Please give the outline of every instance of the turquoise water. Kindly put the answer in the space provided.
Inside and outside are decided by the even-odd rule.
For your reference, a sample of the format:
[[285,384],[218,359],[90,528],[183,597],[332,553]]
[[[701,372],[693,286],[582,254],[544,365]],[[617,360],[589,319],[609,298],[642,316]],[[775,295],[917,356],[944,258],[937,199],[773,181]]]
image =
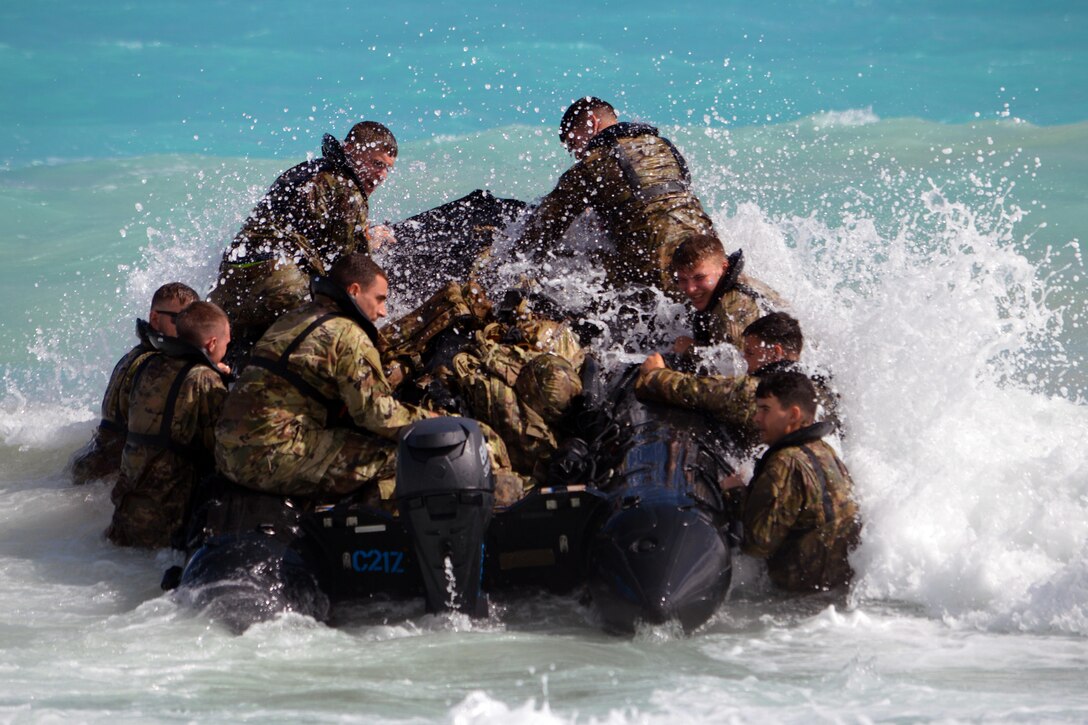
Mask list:
[[[1088,7],[1080,3],[561,3],[521,8],[491,3],[369,5],[207,2],[6,4],[0,7],[0,612],[0,721],[536,722],[997,721],[1084,721],[1088,709],[1082,677],[1088,658],[1088,523],[1086,278],[1082,249],[1088,227]],[[398,167],[371,202],[377,219],[398,219],[480,187],[528,201],[547,192],[569,161],[556,142],[555,125],[569,99],[587,92],[608,97],[629,117],[660,124],[691,161],[696,187],[724,239],[745,251],[749,269],[789,297],[810,341],[805,355],[835,371],[852,431],[844,446],[868,524],[855,563],[860,575],[847,601],[783,602],[770,595],[753,562],[745,561],[731,599],[703,631],[688,638],[666,628],[621,641],[599,634],[587,609],[574,599],[514,600],[484,624],[424,616],[415,606],[376,604],[345,612],[334,629],[291,617],[236,638],[161,596],[155,584],[170,555],[119,551],[100,538],[110,513],[108,483],[73,489],[62,471],[67,456],[88,437],[107,375],[157,285],[176,278],[206,289],[225,242],[275,175],[363,116],[385,121],[403,142]],[[542,281],[560,294],[585,295],[584,269],[550,269]]]

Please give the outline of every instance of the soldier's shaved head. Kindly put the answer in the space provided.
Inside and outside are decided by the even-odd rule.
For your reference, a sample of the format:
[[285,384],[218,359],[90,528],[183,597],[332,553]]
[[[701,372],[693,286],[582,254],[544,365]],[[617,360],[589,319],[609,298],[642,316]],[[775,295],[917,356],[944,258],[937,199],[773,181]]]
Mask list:
[[784,352],[794,357],[799,356],[803,348],[804,338],[798,321],[787,313],[781,312],[773,312],[758,319],[747,326],[742,333],[742,337],[755,337],[767,346],[780,345]]
[[170,302],[176,302],[182,307],[186,306],[199,299],[197,292],[187,285],[179,282],[170,282],[159,287],[153,295],[151,302],[152,307]]
[[395,158],[398,154],[398,148],[396,140],[392,132],[387,127],[380,123],[372,121],[363,121],[356,124],[348,133],[344,142],[345,146],[357,147],[361,149],[382,151]]
[[590,112],[602,113],[614,120],[616,116],[615,110],[611,104],[597,97],[587,96],[576,100],[567,108],[560,122],[560,139],[565,144],[570,133]]
[[220,335],[224,325],[229,327],[229,319],[223,310],[213,303],[201,301],[197,301],[190,304],[178,314],[176,321],[179,339],[197,347],[202,347],[211,338]]

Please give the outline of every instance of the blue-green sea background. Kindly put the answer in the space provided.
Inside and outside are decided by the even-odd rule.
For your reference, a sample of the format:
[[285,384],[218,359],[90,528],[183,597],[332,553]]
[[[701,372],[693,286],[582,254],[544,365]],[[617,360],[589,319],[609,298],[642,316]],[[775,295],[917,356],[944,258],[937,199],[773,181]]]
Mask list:
[[[544,4],[291,2],[44,2],[0,4],[0,684],[0,720],[366,720],[696,722],[832,719],[1082,720],[1087,717],[1088,527],[1086,272],[1082,253],[1088,222],[1088,5],[1078,2],[566,2]],[[111,508],[107,483],[73,490],[62,470],[68,455],[89,435],[106,378],[156,286],[176,278],[207,290],[221,249],[277,173],[318,151],[323,132],[341,135],[361,117],[386,122],[402,143],[397,169],[371,200],[373,216],[393,221],[479,188],[531,201],[547,192],[570,160],[556,142],[557,120],[571,99],[588,93],[612,100],[624,117],[657,124],[687,155],[698,192],[728,246],[745,248],[750,270],[789,297],[810,338],[808,354],[834,370],[852,426],[844,447],[868,523],[847,610],[767,601],[765,586],[743,575],[729,605],[695,638],[657,631],[623,643],[601,635],[575,600],[511,607],[488,626],[433,620],[414,610],[382,609],[332,630],[290,618],[237,639],[181,611],[154,586],[170,556],[118,551],[100,539]]]

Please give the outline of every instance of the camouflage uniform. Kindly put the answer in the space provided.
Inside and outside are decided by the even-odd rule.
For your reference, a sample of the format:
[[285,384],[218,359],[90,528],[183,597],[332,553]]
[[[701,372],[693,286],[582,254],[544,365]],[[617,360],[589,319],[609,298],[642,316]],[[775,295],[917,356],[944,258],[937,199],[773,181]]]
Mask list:
[[713,233],[712,222],[690,188],[690,176],[684,159],[671,143],[649,125],[622,122],[608,127],[592,138],[587,147],[587,155],[563,174],[554,190],[546,196],[528,221],[521,243],[539,254],[551,248],[575,219],[591,206],[605,227],[616,248],[602,260],[610,281],[617,288],[635,282],[667,289],[673,287],[667,271],[674,249],[685,239],[697,234]]
[[[392,496],[398,435],[404,426],[430,416],[426,410],[396,401],[385,377],[375,340],[378,334],[370,323],[344,314],[328,298],[320,298],[280,318],[257,343],[249,365],[228,397],[216,433],[216,461],[220,471],[235,482],[255,490],[282,495],[337,496],[362,489],[365,500],[371,503]],[[496,499],[505,505],[521,495],[521,480],[506,481],[510,466],[504,445],[486,430],[497,481]]]
[[342,255],[358,251],[367,252],[368,197],[337,140],[326,135],[323,147],[324,157],[302,163],[282,174],[258,203],[224,255],[219,270],[218,284],[208,298],[223,308],[230,318],[234,338],[241,344],[252,344],[282,314],[300,306],[309,298],[309,276],[323,273]]
[[115,510],[106,536],[116,544],[157,548],[169,545],[173,534],[184,522],[192,490],[201,477],[213,470],[214,428],[227,393],[222,375],[206,361],[155,353],[134,380],[130,399],[127,439],[122,458],[121,473],[111,495]]
[[148,322],[138,319],[136,329],[139,343],[123,356],[114,367],[101,404],[101,420],[88,444],[75,453],[70,463],[73,483],[80,484],[111,475],[120,469],[128,420],[129,400],[133,378],[141,366],[155,351],[148,340]]
[[511,328],[501,323],[492,323],[477,333],[476,343],[469,350],[456,355],[447,377],[451,387],[458,391],[473,417],[491,426],[506,443],[514,469],[527,475],[543,473],[537,466],[547,463],[558,443],[552,426],[563,416],[574,396],[583,392],[579,372],[585,353],[566,324],[543,320],[523,320]]
[[849,583],[853,575],[848,559],[849,554],[858,544],[861,526],[857,506],[853,499],[852,481],[846,468],[830,446],[820,439],[829,432],[830,424],[818,423],[788,435],[770,447],[758,462],[745,501],[743,552],[767,560],[771,580],[777,587],[792,591],[824,590]]
[[[763,366],[748,375],[726,376],[689,374],[665,368],[640,376],[635,388],[636,396],[641,400],[662,403],[706,412],[725,425],[736,442],[743,448],[751,448],[758,444],[758,432],[754,426],[755,404],[755,392],[761,377],[774,373],[792,371],[805,372],[795,361],[781,360]],[[838,396],[827,384],[826,378],[818,375],[809,375],[817,392],[819,419],[830,422],[836,431],[841,427],[837,413]]]
[[738,445],[745,449],[754,447],[758,442],[758,432],[754,427],[755,392],[760,379],[755,375],[725,376],[699,375],[663,368],[640,376],[636,384],[635,393],[640,400],[667,404],[705,412],[722,422]]
[[729,270],[720,278],[706,310],[692,312],[691,321],[695,344],[699,346],[709,346],[728,343],[740,349],[742,345],[742,333],[747,326],[767,313],[780,309],[784,306],[779,295],[764,284],[742,274],[744,263],[742,250],[736,251],[729,258]]

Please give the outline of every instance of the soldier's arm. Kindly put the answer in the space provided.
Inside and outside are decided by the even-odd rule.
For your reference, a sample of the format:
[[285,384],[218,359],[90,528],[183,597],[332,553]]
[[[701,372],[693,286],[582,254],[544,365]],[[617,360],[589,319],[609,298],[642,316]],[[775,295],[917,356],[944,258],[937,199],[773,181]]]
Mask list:
[[763,469],[749,487],[744,507],[744,539],[741,550],[749,555],[761,558],[769,558],[780,548],[798,518],[804,503],[803,486],[797,483],[802,474],[787,456],[777,456]]
[[205,388],[201,397],[201,411],[199,424],[203,447],[210,452],[215,450],[215,428],[223,408],[228,392],[227,388],[218,375],[212,376],[205,376]]
[[551,248],[578,216],[584,212],[589,204],[588,190],[582,175],[582,164],[577,164],[562,175],[555,189],[544,198],[528,220],[521,238],[515,246],[521,251],[527,251],[537,258]]
[[333,375],[338,382],[340,395],[355,423],[364,429],[386,438],[395,439],[401,428],[409,424],[433,416],[430,412],[415,406],[399,402],[392,396],[390,387],[384,376],[377,350],[358,339],[365,334],[356,328],[354,334],[341,334],[335,343]]
[[731,425],[738,426],[748,426],[754,413],[754,380],[747,376],[705,376],[686,373],[664,368],[640,375],[635,387],[636,396],[641,400],[668,404],[706,412]]

